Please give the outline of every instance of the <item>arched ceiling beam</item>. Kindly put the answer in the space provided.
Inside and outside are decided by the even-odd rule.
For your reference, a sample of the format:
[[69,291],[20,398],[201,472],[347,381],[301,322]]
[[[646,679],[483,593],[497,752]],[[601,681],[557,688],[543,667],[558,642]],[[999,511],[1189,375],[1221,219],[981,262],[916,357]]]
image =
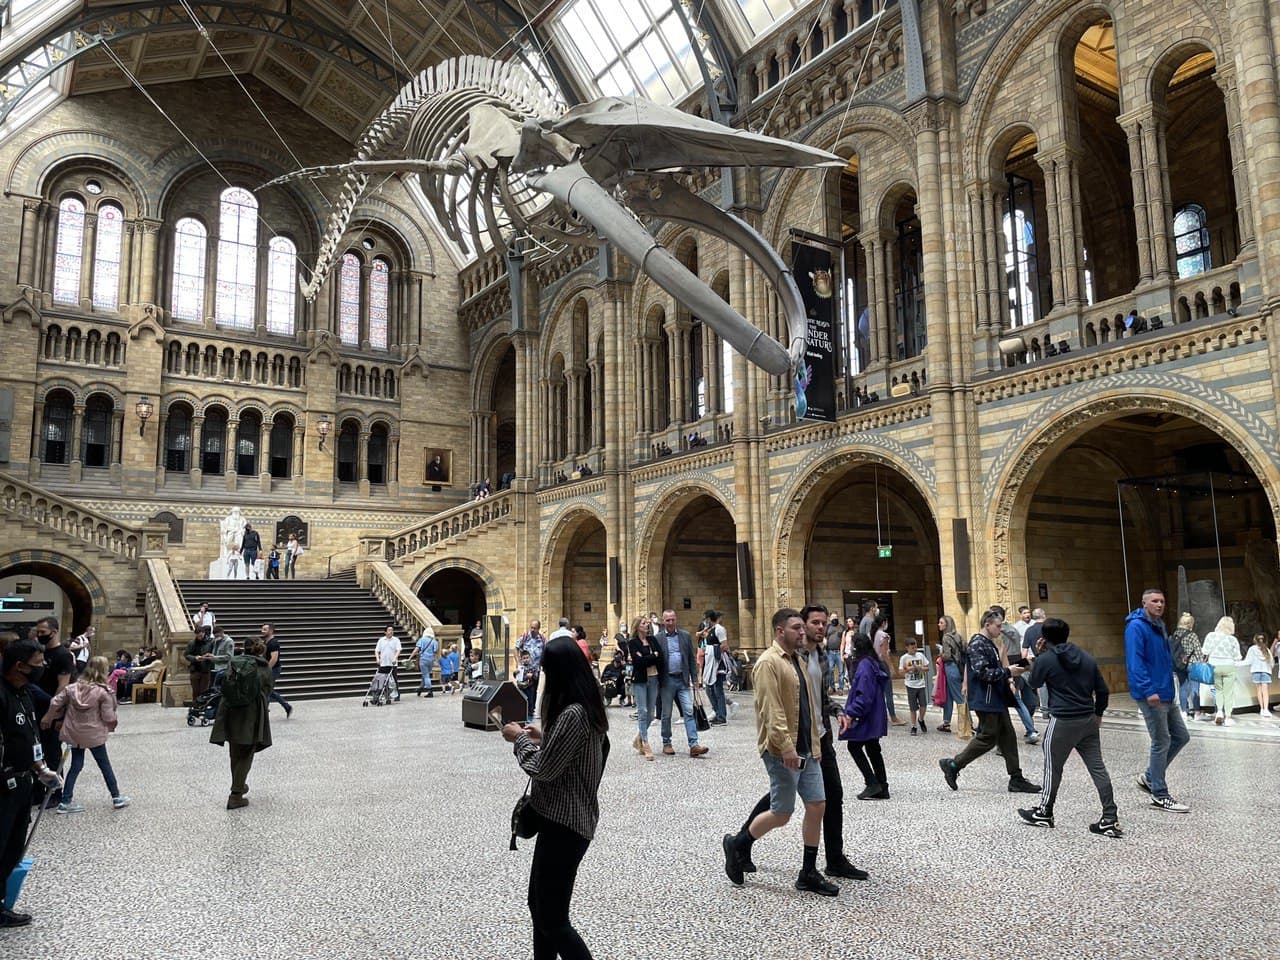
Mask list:
[[202,26],[260,34],[307,50],[393,96],[406,79],[393,65],[354,38],[311,20],[248,3],[190,0],[161,0],[97,8],[73,22],[58,24],[0,65],[0,125],[28,92],[38,88],[43,80],[98,46],[142,34],[195,29],[186,8],[193,10]]

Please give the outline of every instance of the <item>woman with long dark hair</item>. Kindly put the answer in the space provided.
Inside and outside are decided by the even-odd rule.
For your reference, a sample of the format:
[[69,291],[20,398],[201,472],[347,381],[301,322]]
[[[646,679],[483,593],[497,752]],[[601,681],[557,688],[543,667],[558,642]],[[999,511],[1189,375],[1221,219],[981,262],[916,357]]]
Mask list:
[[659,670],[660,654],[655,640],[651,635],[651,622],[646,616],[636,618],[630,633],[630,658],[633,670],[631,691],[636,706],[638,733],[633,742],[634,749],[650,762],[655,759],[648,742],[648,733],[658,702]]
[[608,722],[599,684],[574,640],[562,636],[546,644],[542,659],[542,717],[545,733],[537,727],[510,723],[502,728],[503,738],[512,743],[519,765],[531,777],[530,805],[537,828],[537,840],[531,869],[528,898],[533,928],[534,960],[590,960],[590,952],[568,919],[576,872],[593,837],[599,818],[598,789],[609,750]]
[[839,720],[839,739],[846,741],[849,752],[864,778],[865,788],[857,797],[863,800],[890,799],[880,740],[887,734],[887,719],[883,698],[883,685],[888,679],[885,667],[875,650],[871,638],[860,632],[854,636],[854,655],[849,694]]

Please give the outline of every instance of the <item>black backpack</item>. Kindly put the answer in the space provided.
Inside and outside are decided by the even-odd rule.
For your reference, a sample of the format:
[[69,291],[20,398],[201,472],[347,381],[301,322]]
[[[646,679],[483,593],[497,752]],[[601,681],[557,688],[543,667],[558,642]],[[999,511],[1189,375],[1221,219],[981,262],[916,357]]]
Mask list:
[[221,686],[222,697],[229,707],[238,708],[250,706],[262,697],[262,685],[258,670],[259,662],[255,657],[240,655],[230,658]]

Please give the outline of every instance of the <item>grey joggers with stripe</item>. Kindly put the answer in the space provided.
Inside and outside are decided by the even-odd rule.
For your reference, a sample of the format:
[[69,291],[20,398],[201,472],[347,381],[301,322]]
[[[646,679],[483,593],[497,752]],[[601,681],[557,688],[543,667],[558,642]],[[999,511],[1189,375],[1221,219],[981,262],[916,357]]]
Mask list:
[[1044,731],[1041,745],[1044,757],[1044,775],[1040,806],[1052,814],[1065,763],[1073,750],[1078,752],[1097,789],[1102,805],[1104,819],[1116,819],[1117,811],[1111,781],[1103,760],[1098,726],[1095,716],[1091,714],[1083,717],[1052,717]]

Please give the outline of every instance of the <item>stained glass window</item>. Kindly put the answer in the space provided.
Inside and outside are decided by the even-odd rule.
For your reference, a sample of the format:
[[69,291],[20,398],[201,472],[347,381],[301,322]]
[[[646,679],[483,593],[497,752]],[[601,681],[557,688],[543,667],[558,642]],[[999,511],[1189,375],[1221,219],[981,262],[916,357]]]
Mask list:
[[240,188],[230,188],[221,194],[215,312],[216,321],[221,325],[242,329],[253,329],[254,323],[256,284],[257,200],[247,191]]
[[175,229],[172,280],[171,313],[174,318],[191,321],[200,322],[203,315],[207,231],[203,224],[193,218],[185,218],[178,221]]
[[104,204],[99,207],[94,262],[93,295],[93,305],[95,309],[114,310],[118,308],[120,268],[123,232],[123,211],[113,204]]
[[78,198],[68,197],[60,202],[57,232],[53,295],[56,302],[73,304],[79,302],[85,207]]
[[267,317],[266,324],[268,332],[291,336],[294,332],[296,277],[296,247],[289,239],[277,236],[269,242],[267,294]]
[[1197,204],[1188,204],[1178,209],[1174,218],[1174,236],[1178,277],[1183,278],[1207,271],[1211,268],[1211,259],[1205,209]]
[[372,265],[369,296],[370,307],[369,314],[369,335],[371,346],[378,349],[386,349],[388,344],[388,292],[390,267],[386,259],[374,258]]
[[343,255],[339,278],[339,333],[341,342],[345,344],[359,345],[360,290],[361,282],[361,264],[359,259],[353,252]]

